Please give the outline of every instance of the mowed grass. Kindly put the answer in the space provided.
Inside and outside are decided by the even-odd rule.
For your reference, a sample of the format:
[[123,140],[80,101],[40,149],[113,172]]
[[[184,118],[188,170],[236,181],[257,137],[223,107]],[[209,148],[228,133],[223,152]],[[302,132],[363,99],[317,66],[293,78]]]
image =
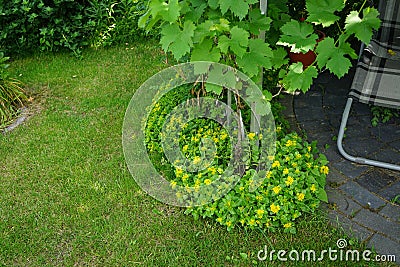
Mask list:
[[[165,67],[163,55],[153,41],[107,49],[85,51],[83,61],[65,54],[41,55],[14,61],[11,69],[12,73],[25,83],[34,99],[30,109],[33,114],[24,124],[6,135],[0,134],[0,265],[11,266],[248,266],[256,265],[293,266],[319,265],[322,263],[299,262],[257,261],[257,252],[267,246],[268,250],[312,249],[319,251],[330,247],[336,248],[336,239],[347,237],[340,231],[328,225],[323,213],[305,217],[302,221],[297,235],[278,233],[266,233],[236,229],[228,233],[225,228],[210,220],[196,220],[184,214],[184,210],[159,203],[146,194],[138,187],[128,171],[124,160],[121,142],[121,135],[124,113],[135,90],[147,79]],[[360,266],[360,263],[342,262],[331,262],[327,260],[323,266]],[[354,244],[353,249],[363,249],[362,245]]]

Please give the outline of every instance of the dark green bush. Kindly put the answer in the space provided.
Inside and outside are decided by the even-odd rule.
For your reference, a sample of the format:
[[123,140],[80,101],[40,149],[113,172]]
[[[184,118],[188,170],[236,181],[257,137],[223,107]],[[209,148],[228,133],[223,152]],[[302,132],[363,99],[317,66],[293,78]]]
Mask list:
[[145,8],[147,0],[121,0],[117,2],[110,0],[29,0],[0,0],[0,23],[1,27],[0,38],[0,50],[10,55],[23,54],[38,51],[57,51],[67,49],[80,56],[81,48],[92,45],[102,45],[129,41],[144,33],[137,28],[137,19]]

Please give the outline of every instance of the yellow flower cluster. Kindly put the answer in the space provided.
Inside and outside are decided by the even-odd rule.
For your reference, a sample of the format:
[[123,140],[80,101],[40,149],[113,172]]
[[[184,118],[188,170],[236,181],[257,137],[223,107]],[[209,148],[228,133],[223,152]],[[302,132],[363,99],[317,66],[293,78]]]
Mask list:
[[205,179],[204,182],[204,184],[209,185],[213,182],[209,179]]
[[289,175],[285,182],[286,185],[289,186],[293,184],[294,180],[294,178],[290,176]]
[[266,212],[262,209],[257,209],[256,211],[257,217],[261,219],[263,216],[263,214]]
[[280,162],[278,161],[274,161],[272,165],[272,168],[279,167],[280,167]]
[[327,166],[324,166],[320,167],[320,172],[323,174],[328,175],[329,173],[329,168]]
[[291,224],[293,223],[289,222],[285,224],[284,223],[284,228],[289,228],[293,225]]
[[254,139],[256,135],[255,133],[250,132],[249,134],[248,132],[248,137],[250,140],[254,140]]
[[317,189],[315,184],[312,184],[311,188],[309,189],[313,192],[316,192]]
[[280,208],[280,206],[279,205],[275,205],[274,203],[270,205],[270,208],[272,212],[276,214],[277,213],[279,212]]
[[297,193],[297,199],[300,201],[304,200],[305,194],[303,193]]
[[280,190],[281,192],[281,187],[280,186],[276,186],[271,190],[273,190],[275,194],[279,194]]

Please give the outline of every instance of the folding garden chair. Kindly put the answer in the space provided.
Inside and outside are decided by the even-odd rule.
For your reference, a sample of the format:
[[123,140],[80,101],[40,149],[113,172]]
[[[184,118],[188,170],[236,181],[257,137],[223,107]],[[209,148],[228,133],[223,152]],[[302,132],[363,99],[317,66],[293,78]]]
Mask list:
[[353,162],[381,167],[400,171],[400,165],[383,162],[350,155],[344,150],[342,142],[351,107],[353,100],[357,100],[362,103],[400,109],[400,0],[380,0],[378,8],[382,22],[381,26],[368,46],[361,49],[359,59],[349,95],[342,118],[337,143],[340,153],[347,159]]

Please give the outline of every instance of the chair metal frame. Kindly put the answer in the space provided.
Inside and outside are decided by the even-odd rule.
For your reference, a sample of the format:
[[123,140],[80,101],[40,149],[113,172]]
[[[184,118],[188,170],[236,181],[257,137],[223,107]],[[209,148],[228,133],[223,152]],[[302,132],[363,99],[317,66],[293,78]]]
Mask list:
[[[351,155],[344,150],[343,146],[343,142],[344,134],[348,120],[352,104],[354,100],[352,97],[348,97],[345,108],[343,113],[340,127],[338,135],[337,143],[338,149],[341,155],[348,160],[356,163],[374,166],[378,167],[385,168],[397,171],[400,171],[400,165],[398,165],[381,161],[369,159],[361,157]],[[359,60],[361,59],[365,46],[366,45],[362,43],[360,50],[359,56]],[[383,1],[380,1],[380,5],[379,9],[381,9],[383,5]]]

